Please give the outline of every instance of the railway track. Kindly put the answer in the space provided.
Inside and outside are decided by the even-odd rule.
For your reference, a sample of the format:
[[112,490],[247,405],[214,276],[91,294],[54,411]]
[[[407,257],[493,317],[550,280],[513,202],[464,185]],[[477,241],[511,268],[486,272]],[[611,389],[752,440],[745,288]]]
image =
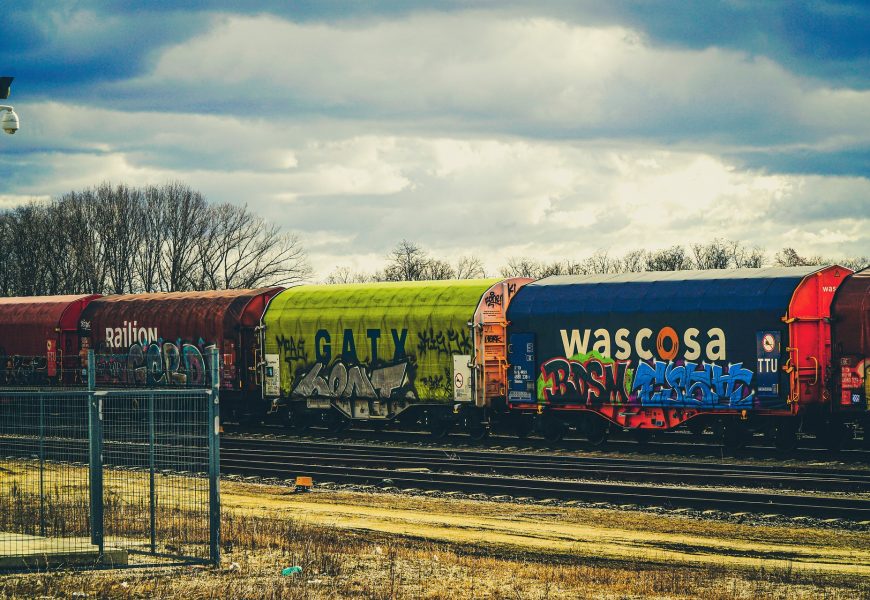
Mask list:
[[784,453],[764,444],[761,438],[752,440],[748,446],[738,449],[727,450],[716,442],[713,434],[708,434],[699,440],[690,434],[681,432],[670,432],[658,434],[649,442],[642,444],[626,436],[612,437],[603,445],[593,446],[584,440],[567,438],[555,444],[536,438],[519,439],[508,435],[493,435],[481,441],[476,441],[460,433],[453,433],[442,439],[435,439],[425,432],[355,429],[349,429],[337,434],[317,429],[310,429],[304,434],[293,434],[278,426],[241,427],[234,425],[226,425],[226,432],[231,435],[262,435],[292,438],[302,435],[307,439],[315,439],[330,442],[367,442],[424,445],[432,447],[455,446],[462,449],[477,448],[500,450],[508,448],[511,452],[532,450],[559,451],[593,451],[600,453],[640,454],[647,456],[683,456],[699,458],[782,459],[791,459],[803,461],[833,461],[860,465],[870,463],[870,450],[855,448],[832,451],[818,445],[817,440],[806,438],[802,440],[803,447]]
[[865,472],[828,469],[775,468],[705,463],[662,465],[654,461],[542,456],[517,453],[502,455],[492,452],[438,451],[425,449],[387,448],[359,445],[230,437],[222,439],[221,469],[224,474],[282,479],[308,475],[322,481],[426,490],[451,491],[539,499],[575,500],[623,505],[658,506],[732,512],[847,519],[855,521],[870,520],[870,499],[851,496],[815,495],[757,490],[777,486],[792,490],[869,492],[870,476]]
[[[622,505],[655,506],[741,513],[775,514],[870,522],[870,473],[866,470],[807,467],[789,467],[682,461],[668,465],[659,460],[572,456],[477,450],[451,450],[224,436],[221,441],[221,474],[286,480],[301,475],[313,476],[317,482],[330,482],[520,498],[565,500]],[[147,468],[147,464],[132,459],[146,450],[141,442],[108,442],[104,449],[107,466]],[[47,460],[86,461],[87,443],[83,440],[52,440],[43,445]],[[161,456],[174,465],[185,452],[184,447],[173,447],[170,453],[159,452],[157,468],[163,468]],[[33,451],[21,457],[34,458]]]

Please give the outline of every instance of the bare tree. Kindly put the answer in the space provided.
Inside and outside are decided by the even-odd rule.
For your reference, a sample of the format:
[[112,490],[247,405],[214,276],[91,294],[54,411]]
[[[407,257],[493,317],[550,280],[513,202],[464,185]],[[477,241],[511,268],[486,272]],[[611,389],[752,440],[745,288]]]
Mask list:
[[808,257],[804,257],[798,254],[796,250],[790,247],[785,247],[775,254],[774,261],[776,265],[788,267],[793,266],[805,266],[820,265],[826,262],[821,256]]
[[733,266],[737,268],[759,268],[763,265],[765,258],[765,252],[759,247],[748,248],[736,240],[729,243],[729,249]]
[[455,277],[458,279],[471,279],[482,278],[486,276],[484,267],[482,262],[479,258],[472,256],[461,256],[457,262],[455,269]]
[[870,266],[870,259],[866,256],[858,256],[854,257],[850,257],[842,259],[838,261],[831,261],[834,263],[840,264],[854,271],[859,271]]
[[203,230],[197,249],[200,263],[199,278],[194,284],[203,289],[248,288],[269,285],[287,285],[301,282],[311,274],[305,253],[298,238],[280,231],[277,226],[267,224],[264,219],[251,213],[246,206],[223,204],[208,208]]
[[447,280],[456,278],[456,272],[450,264],[442,260],[432,258],[434,259],[429,259],[423,273],[422,279],[427,280]]
[[103,250],[107,267],[108,291],[117,294],[133,292],[134,287],[134,258],[140,239],[144,218],[141,202],[141,191],[120,184],[114,189],[108,184],[103,184],[97,188],[97,199],[96,215],[98,234],[102,239]]
[[161,191],[165,196],[165,218],[163,225],[166,235],[162,245],[162,253],[158,271],[161,288],[165,291],[184,291],[194,288],[193,284],[200,275],[196,272],[200,265],[197,248],[205,234],[208,206],[203,196],[180,182],[174,182],[162,186]]
[[334,269],[323,282],[327,284],[339,284],[364,283],[378,280],[371,275],[363,272],[354,271],[348,267],[345,266]]
[[619,260],[610,258],[606,249],[599,249],[588,258],[584,264],[585,267],[584,272],[590,274],[606,274],[620,272],[621,264]]
[[383,278],[388,281],[415,281],[425,279],[430,260],[426,252],[417,244],[403,239],[388,255],[388,261],[383,273]]
[[644,272],[647,259],[647,254],[645,250],[632,250],[625,254],[619,261],[618,272]]
[[647,271],[673,271],[690,269],[692,265],[690,260],[682,246],[676,245],[669,248],[651,252],[646,255],[646,262],[645,266]]
[[543,265],[537,261],[523,257],[513,257],[508,260],[508,264],[500,269],[500,275],[503,277],[516,277],[539,278],[543,270]]
[[691,247],[693,256],[694,268],[702,270],[715,269],[727,269],[731,264],[731,251],[729,247],[729,243],[719,238],[716,238],[711,241],[704,244],[692,244]]
[[142,191],[142,235],[135,252],[133,259],[133,265],[137,283],[136,291],[149,292],[160,291],[160,265],[166,231],[164,226],[166,198],[158,186],[147,186]]

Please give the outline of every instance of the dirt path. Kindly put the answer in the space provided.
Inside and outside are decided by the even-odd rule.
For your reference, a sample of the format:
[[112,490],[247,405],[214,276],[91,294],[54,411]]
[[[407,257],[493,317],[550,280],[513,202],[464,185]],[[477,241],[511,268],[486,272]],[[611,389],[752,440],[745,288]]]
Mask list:
[[618,561],[757,567],[763,566],[870,576],[870,534],[754,526],[702,521],[630,511],[610,511],[563,507],[546,507],[463,500],[415,498],[398,495],[327,492],[288,494],[286,488],[225,484],[222,491],[224,507],[228,510],[263,511],[270,514],[286,514],[313,524],[330,525],[344,529],[376,532],[485,548],[494,552],[526,552],[555,556],[585,557]]

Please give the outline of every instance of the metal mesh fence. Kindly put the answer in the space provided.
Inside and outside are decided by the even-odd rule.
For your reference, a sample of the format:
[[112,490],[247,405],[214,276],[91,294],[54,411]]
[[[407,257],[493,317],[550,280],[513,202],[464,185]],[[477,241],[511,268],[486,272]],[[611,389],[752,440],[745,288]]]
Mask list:
[[[88,392],[57,392],[49,393],[13,392],[0,390],[0,566],[27,566],[39,562],[40,556],[49,551],[77,555],[93,550],[90,541],[88,466]],[[19,562],[12,557],[23,557]]]
[[103,395],[103,418],[104,504],[105,546],[158,555],[182,556],[197,559],[209,559],[209,440],[208,405],[210,398],[208,392],[192,390],[188,392],[153,390],[149,392],[97,392]]
[[219,525],[217,411],[217,389],[94,389],[94,360],[90,361],[88,390],[28,390],[0,388],[0,569],[16,569],[58,565],[141,564],[218,561]]

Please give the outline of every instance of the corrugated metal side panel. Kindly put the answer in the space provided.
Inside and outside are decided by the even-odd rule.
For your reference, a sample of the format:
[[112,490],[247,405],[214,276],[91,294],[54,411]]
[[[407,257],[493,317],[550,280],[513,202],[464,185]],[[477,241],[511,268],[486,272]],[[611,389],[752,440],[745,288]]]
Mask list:
[[0,350],[4,355],[37,356],[44,356],[46,352],[46,339],[57,339],[58,335],[57,328],[61,327],[61,321],[68,310],[77,313],[83,301],[93,297],[92,295],[64,295],[60,296],[0,298]]
[[839,286],[832,305],[832,333],[835,387],[834,402],[840,406],[870,411],[870,267],[851,275]]
[[306,376],[319,363],[324,364],[323,375],[328,375],[336,363],[365,366],[370,372],[375,367],[406,364],[406,373],[402,385],[395,388],[389,397],[448,402],[452,400],[452,355],[471,354],[473,344],[467,323],[471,320],[483,293],[498,279],[483,280],[386,283],[325,286],[303,286],[286,290],[272,300],[263,319],[266,329],[265,353],[279,355],[282,395],[289,396]]
[[[139,337],[138,332],[143,329],[147,332],[156,332],[157,338],[168,341],[182,340],[190,343],[221,346],[225,337],[234,337],[237,333],[246,308],[253,299],[276,288],[263,288],[252,290],[228,290],[201,292],[156,293],[104,297],[90,303],[81,318],[89,323],[93,345],[99,350],[114,350],[132,345]],[[111,338],[107,333],[108,328],[114,330]],[[122,343],[116,343],[120,331]],[[130,334],[134,326],[138,334]]]
[[[787,315],[792,294],[807,276],[820,270],[819,266],[777,269],[629,274],[617,276],[553,277],[522,287],[507,311],[512,334],[529,333],[535,337],[538,402],[590,407],[602,403],[701,408],[707,410],[786,409],[790,381],[780,371],[787,357],[782,349],[789,346],[789,329],[781,319]],[[772,354],[761,354],[758,341],[765,336],[774,341]],[[763,378],[766,388],[762,395],[757,386]]]

